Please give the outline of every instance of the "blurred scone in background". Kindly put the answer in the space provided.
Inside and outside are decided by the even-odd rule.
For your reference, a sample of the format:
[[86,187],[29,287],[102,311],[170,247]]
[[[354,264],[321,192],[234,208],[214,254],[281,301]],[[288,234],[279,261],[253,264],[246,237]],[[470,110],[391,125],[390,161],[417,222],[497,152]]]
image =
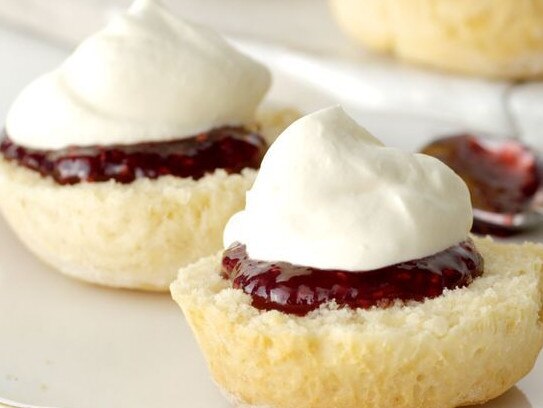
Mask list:
[[543,77],[543,1],[539,0],[331,0],[330,4],[339,23],[346,33],[369,48],[390,53],[409,61],[454,72],[494,78],[517,79],[533,79]]

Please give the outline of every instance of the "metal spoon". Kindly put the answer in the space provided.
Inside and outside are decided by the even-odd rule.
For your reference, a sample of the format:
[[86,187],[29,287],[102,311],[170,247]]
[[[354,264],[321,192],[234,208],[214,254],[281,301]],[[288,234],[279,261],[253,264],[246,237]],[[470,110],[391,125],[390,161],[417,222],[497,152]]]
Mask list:
[[538,226],[543,220],[543,176],[541,160],[535,151],[516,139],[496,139],[485,136],[469,134],[461,134],[439,138],[425,146],[421,151],[439,159],[456,171],[466,182],[471,193],[474,210],[474,221],[473,232],[497,235],[511,235]]

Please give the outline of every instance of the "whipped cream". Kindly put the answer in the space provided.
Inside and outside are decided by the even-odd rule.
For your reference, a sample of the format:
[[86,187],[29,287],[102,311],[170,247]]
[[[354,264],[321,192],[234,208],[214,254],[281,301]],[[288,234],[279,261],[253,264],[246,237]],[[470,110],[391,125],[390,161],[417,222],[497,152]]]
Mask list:
[[469,192],[463,180],[443,163],[427,155],[407,153],[384,145],[355,122],[339,107],[331,107],[301,118],[284,131],[267,152],[254,185],[247,195],[246,209],[231,217],[224,232],[224,243],[226,247],[237,241],[246,245],[249,256],[254,259],[270,261],[285,261],[293,264],[318,268],[357,271],[371,270],[435,254],[466,239],[472,224],[472,211]]
[[236,50],[217,34],[207,29],[178,19],[158,2],[150,0],[137,0],[126,13],[115,17],[107,27],[85,40],[59,68],[40,77],[26,87],[14,102],[7,116],[6,128],[9,135],[17,143],[30,148],[59,149],[71,145],[85,146],[93,145],[130,144],[178,139],[191,136],[214,127],[246,124],[254,120],[254,112],[270,85],[270,74],[266,68]]

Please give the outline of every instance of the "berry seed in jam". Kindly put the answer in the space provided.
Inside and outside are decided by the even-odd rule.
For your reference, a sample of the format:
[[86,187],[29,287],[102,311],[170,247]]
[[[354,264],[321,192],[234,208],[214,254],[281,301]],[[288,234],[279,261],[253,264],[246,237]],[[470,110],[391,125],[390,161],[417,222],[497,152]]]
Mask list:
[[[483,139],[466,134],[439,139],[426,146],[421,152],[437,158],[453,169],[466,183],[469,188],[474,209],[490,213],[508,215],[518,214],[528,210],[541,186],[541,168],[535,153],[522,144],[514,140],[500,141],[495,141]],[[473,231],[482,233],[507,234],[507,229],[502,230],[475,218]]]
[[218,169],[223,169],[229,174],[241,172],[245,168],[259,168],[263,156],[266,150],[266,144],[261,136],[241,127],[221,127],[187,138],[165,142],[142,143],[131,145],[72,147],[59,150],[44,150],[30,149],[16,144],[5,134],[0,143],[0,153],[6,159],[38,172],[43,176],[50,176],[59,184],[63,185],[84,182],[101,182],[112,180],[122,183],[129,183],[139,178],[147,178],[154,179],[164,175],[172,175],[178,177],[190,177],[196,180]]
[[459,244],[431,256],[370,271],[349,272],[338,270],[323,270],[315,268],[294,265],[284,262],[269,262],[250,259],[243,244],[235,243],[224,252],[222,263],[222,276],[231,280],[234,288],[240,289],[252,296],[252,306],[262,310],[278,310],[286,313],[303,316],[326,302],[335,301],[339,307],[362,308],[369,308],[374,306],[385,307],[398,300],[407,301],[421,301],[427,298],[434,298],[442,294],[445,289],[453,289],[467,286],[477,277],[483,275],[484,261],[470,238]]

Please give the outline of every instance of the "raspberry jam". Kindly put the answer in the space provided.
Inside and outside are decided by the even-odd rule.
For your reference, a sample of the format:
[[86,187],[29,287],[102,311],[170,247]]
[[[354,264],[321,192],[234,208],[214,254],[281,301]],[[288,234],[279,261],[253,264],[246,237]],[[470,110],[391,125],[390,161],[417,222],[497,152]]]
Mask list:
[[240,289],[252,296],[252,306],[262,310],[277,310],[287,313],[302,316],[317,308],[322,304],[334,300],[339,307],[362,308],[369,308],[373,306],[385,307],[390,305],[396,300],[407,301],[411,300],[418,301],[439,296],[444,290],[467,286],[477,277],[483,274],[484,262],[470,238],[463,242],[431,256],[370,271],[349,272],[338,270],[326,270],[294,265],[284,262],[269,262],[249,259],[245,245],[236,242],[223,253],[222,268],[223,277],[231,280],[234,288]]
[[43,176],[50,176],[59,184],[63,185],[84,182],[101,182],[112,180],[122,183],[128,183],[143,177],[154,179],[164,175],[169,175],[198,179],[218,169],[223,169],[229,173],[238,173],[245,168],[258,168],[266,149],[266,144],[260,135],[239,127],[222,127],[188,138],[164,142],[143,143],[131,145],[72,147],[59,150],[40,150],[26,148],[16,144],[6,134],[0,142],[0,151],[6,159],[38,172]]
[[[471,135],[465,134],[438,139],[422,149],[422,153],[436,157],[454,170],[466,183],[470,191],[473,207],[486,212],[502,214],[516,214],[526,211],[531,205],[533,200],[541,185],[541,171],[537,157],[530,149],[518,142],[510,140],[506,141],[493,141],[481,139]],[[474,223],[474,232],[488,232],[486,224],[476,219]]]

